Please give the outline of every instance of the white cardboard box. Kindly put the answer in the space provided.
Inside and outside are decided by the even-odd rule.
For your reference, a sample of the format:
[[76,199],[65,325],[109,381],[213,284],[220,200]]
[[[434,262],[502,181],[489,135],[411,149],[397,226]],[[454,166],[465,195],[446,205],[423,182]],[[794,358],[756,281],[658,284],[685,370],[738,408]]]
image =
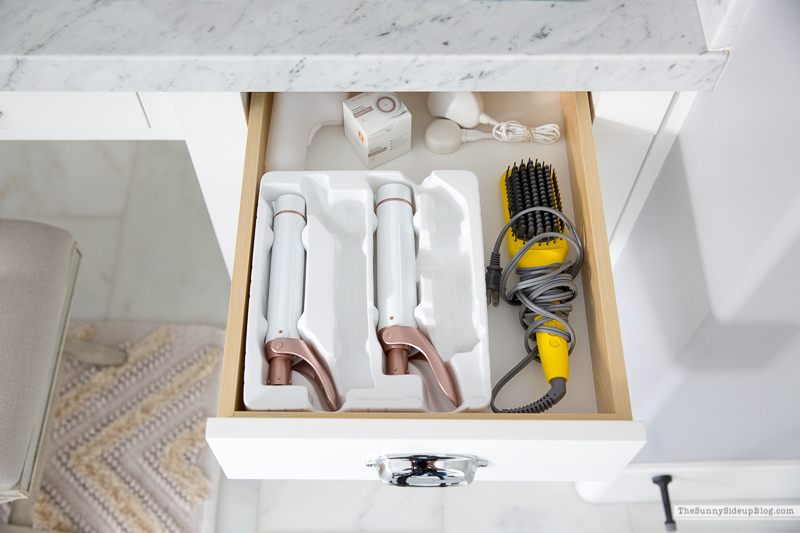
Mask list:
[[356,150],[367,168],[371,169],[411,150],[411,114],[396,93],[378,92],[367,92],[346,100],[343,105],[345,135]]

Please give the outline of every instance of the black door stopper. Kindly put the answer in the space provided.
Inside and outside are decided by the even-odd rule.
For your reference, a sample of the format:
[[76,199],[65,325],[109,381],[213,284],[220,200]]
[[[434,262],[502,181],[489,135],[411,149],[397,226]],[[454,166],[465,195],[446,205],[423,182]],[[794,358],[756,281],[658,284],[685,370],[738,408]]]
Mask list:
[[653,478],[652,481],[660,487],[663,505],[666,517],[665,526],[667,532],[676,532],[676,524],[673,518],[672,513],[668,489],[667,485],[672,481],[672,477],[669,475],[661,475]]

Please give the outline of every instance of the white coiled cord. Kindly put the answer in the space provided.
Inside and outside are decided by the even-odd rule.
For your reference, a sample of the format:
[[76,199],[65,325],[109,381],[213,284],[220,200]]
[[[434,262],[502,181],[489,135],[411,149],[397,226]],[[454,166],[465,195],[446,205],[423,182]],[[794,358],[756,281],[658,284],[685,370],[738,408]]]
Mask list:
[[542,144],[552,144],[559,140],[561,136],[559,125],[552,123],[533,128],[527,127],[517,121],[512,120],[501,122],[485,115],[485,112],[481,118],[486,120],[486,123],[493,126],[492,135],[496,140],[507,142],[534,142]]
[[489,124],[493,126],[492,132],[486,132],[476,129],[463,129],[454,121],[443,118],[434,120],[427,128],[425,132],[425,143],[432,152],[439,154],[449,154],[455,152],[462,143],[491,139],[507,142],[534,142],[542,144],[552,144],[559,140],[561,136],[559,125],[553,124],[547,124],[534,128],[529,128],[516,121],[499,122],[482,112],[480,119],[480,124]]

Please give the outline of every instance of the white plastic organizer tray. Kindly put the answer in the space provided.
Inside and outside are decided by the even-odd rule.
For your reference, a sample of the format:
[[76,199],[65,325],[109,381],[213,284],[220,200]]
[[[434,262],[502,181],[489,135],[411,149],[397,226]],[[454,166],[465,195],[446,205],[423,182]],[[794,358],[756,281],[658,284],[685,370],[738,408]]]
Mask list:
[[[455,153],[446,155],[433,154],[424,144],[424,131],[434,119],[427,110],[427,93],[399,93],[399,97],[412,113],[412,150],[373,170],[396,170],[417,183],[438,169],[465,169],[478,176],[484,244],[484,261],[488,262],[489,255],[504,221],[501,196],[500,178],[508,165],[529,158],[543,160],[556,168],[565,214],[575,221],[573,208],[568,160],[564,138],[551,145],[528,143],[506,143],[490,140],[463,144]],[[576,280],[580,289],[569,320],[577,334],[577,344],[570,358],[570,375],[566,396],[547,413],[596,413],[597,409],[581,275]],[[526,125],[539,125],[553,122],[563,127],[560,94],[556,92],[511,92],[495,93],[483,92],[487,114],[499,120],[515,119]],[[489,345],[492,380],[493,384],[524,357],[523,334],[517,315],[519,308],[501,302],[500,307],[488,307]],[[358,155],[349,144],[341,126],[324,126],[317,132],[308,150],[305,165],[306,171],[329,170],[345,170],[363,167]],[[506,385],[498,397],[497,406],[514,407],[527,404],[541,397],[549,388],[540,364],[532,363]],[[501,246],[502,264],[506,265],[509,259],[507,244]],[[488,126],[478,126],[485,131],[491,131]]]
[[[307,225],[302,234],[306,253],[304,307],[298,326],[300,335],[327,364],[338,392],[341,411],[486,411],[491,389],[484,273],[484,252],[478,181],[473,172],[457,171],[434,171],[418,185],[396,171],[321,171],[269,172],[261,179],[256,220],[245,352],[244,401],[247,409],[325,411],[317,385],[302,374],[293,371],[291,386],[266,386],[265,336],[267,331],[268,274],[272,238],[273,201],[284,193],[298,194],[305,199]],[[411,360],[409,376],[385,376],[385,358],[377,337],[378,312],[374,300],[374,237],[377,224],[374,197],[378,187],[391,182],[401,182],[413,189],[414,223],[418,249],[416,258],[419,304],[413,313],[420,329],[429,337],[448,367],[456,385],[460,403],[455,409],[439,388],[428,364]]]

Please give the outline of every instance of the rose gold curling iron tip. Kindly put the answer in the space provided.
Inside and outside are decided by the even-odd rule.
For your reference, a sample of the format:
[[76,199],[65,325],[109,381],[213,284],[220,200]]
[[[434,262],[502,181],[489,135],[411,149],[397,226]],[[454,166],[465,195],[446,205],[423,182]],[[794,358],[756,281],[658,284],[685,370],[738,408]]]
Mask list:
[[[278,338],[266,343],[266,358],[269,365],[269,372],[268,385],[291,385],[291,369],[307,374],[315,380],[322,390],[328,405],[332,411],[337,411],[339,407],[335,387],[323,362],[303,340],[291,338]],[[293,363],[295,357],[300,358],[297,362]]]
[[386,326],[378,332],[379,341],[387,357],[387,371],[388,375],[408,374],[408,356],[411,351],[409,347],[417,349],[419,353],[430,365],[439,386],[455,407],[459,405],[456,388],[448,369],[441,357],[431,343],[419,329],[406,326]]

